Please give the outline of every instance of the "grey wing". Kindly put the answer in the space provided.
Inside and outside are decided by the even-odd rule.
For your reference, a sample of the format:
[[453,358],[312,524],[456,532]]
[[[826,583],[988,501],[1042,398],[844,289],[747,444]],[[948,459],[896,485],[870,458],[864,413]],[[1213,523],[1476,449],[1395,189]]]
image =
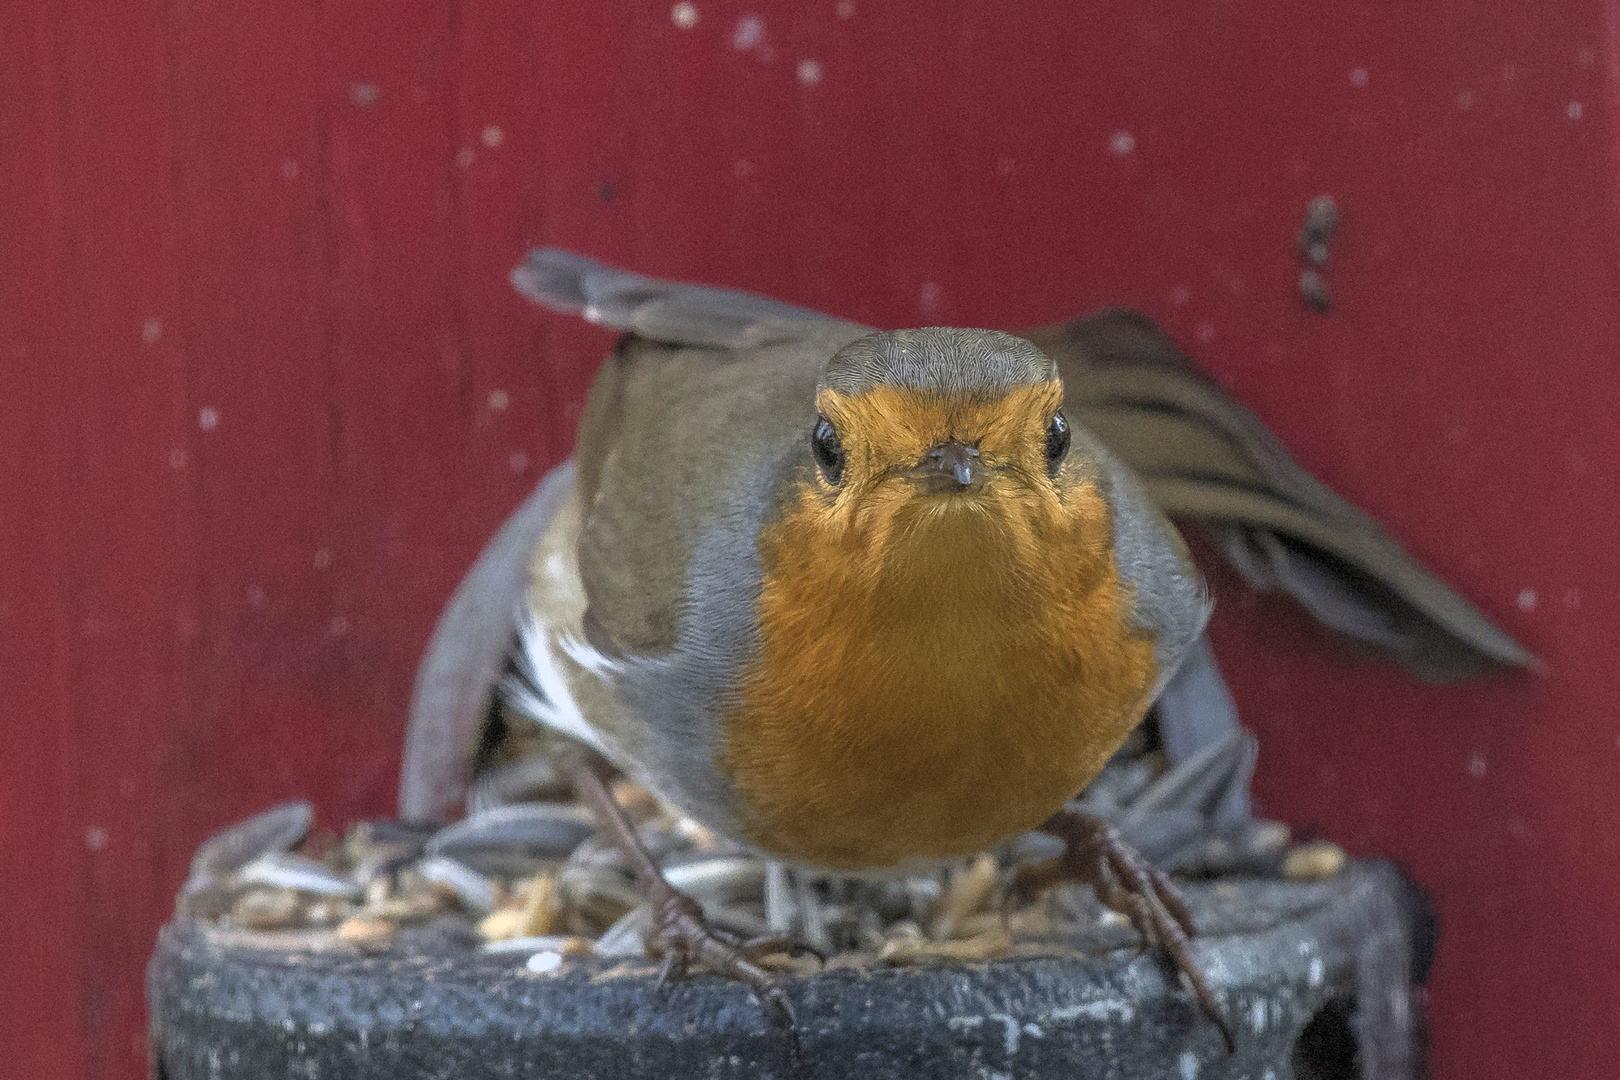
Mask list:
[[568,251],[536,248],[511,273],[511,281],[516,290],[537,304],[562,313],[580,315],[588,321],[671,345],[743,350],[795,337],[802,332],[795,325],[810,321],[836,321],[831,316],[742,291],[648,278]]
[[443,610],[417,671],[404,743],[398,810],[403,821],[444,820],[459,806],[472,779],[471,769],[490,707],[493,689],[507,665],[535,546],[573,490],[576,469],[571,459],[549,472],[488,543]]
[[1533,667],[1535,658],[1490,620],[1411,557],[1371,517],[1329,489],[1294,461],[1275,434],[1207,377],[1146,317],[1130,311],[1109,311],[1073,322],[1024,333],[1057,361],[1065,382],[1067,408],[1140,477],[1152,500],[1169,515],[1209,522],[1225,555],[1256,588],[1281,588],[1299,600],[1316,619],[1339,631],[1386,648],[1417,674],[1436,680],[1468,676],[1493,662]]

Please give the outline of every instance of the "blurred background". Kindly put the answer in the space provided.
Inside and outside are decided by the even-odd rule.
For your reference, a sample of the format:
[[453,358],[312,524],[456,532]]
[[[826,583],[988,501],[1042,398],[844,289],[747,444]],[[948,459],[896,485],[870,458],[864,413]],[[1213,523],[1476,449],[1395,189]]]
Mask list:
[[[1620,1076],[1620,491],[1620,16],[1611,4],[1496,0],[1423,5],[1111,0],[982,4],[912,0],[612,0],[586,5],[545,0],[10,0],[0,39],[0,1075],[102,1079],[146,1075],[142,969],[196,844],[218,827],[287,797],[312,798],[326,826],[391,812],[412,672],[439,610],[495,525],[570,448],[584,391],[611,336],[529,307],[505,275],[532,244],[559,244],[651,274],[743,287],[880,325],[1033,326],[1115,303],[1144,309],[1278,432],[1306,467],[1383,520],[1397,538],[1544,660],[1545,670],[1435,688],[1330,636],[1285,600],[1255,596],[1214,563],[1214,645],[1260,747],[1258,810],[1408,867],[1436,900],[1443,930],[1429,1000],[1437,1078]],[[1327,193],[1343,211],[1329,262],[1330,314],[1302,305],[1295,238],[1311,198]]]

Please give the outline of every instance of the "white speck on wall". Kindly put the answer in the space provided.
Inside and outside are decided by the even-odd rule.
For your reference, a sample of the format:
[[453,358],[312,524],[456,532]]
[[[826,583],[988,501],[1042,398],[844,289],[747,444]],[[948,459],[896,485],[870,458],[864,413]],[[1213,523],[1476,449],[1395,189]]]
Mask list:
[[482,130],[481,140],[485,146],[492,149],[500,146],[504,143],[505,135],[503,129],[496,125],[488,125]]
[[918,298],[918,306],[923,313],[931,315],[938,312],[942,298],[942,287],[936,282],[924,282],[919,289]]
[[509,456],[508,463],[509,467],[513,473],[521,474],[527,469],[529,461],[527,453],[522,450],[516,450]]
[[474,161],[476,156],[475,151],[469,147],[464,147],[459,149],[456,155],[455,160],[456,165],[462,169],[468,169]]
[[671,20],[676,27],[682,29],[689,29],[696,25],[700,16],[696,5],[686,0],[682,0],[671,7]]
[[255,585],[249,585],[245,591],[247,603],[254,608],[261,608],[265,605],[266,599],[266,592],[261,586]]
[[501,389],[495,389],[489,394],[488,401],[489,408],[494,411],[503,411],[509,406],[510,402],[509,396],[507,392]]
[[283,160],[280,171],[283,178],[290,181],[298,178],[300,174],[300,167],[297,161],[291,159]]
[[97,825],[90,825],[85,832],[85,844],[87,849],[91,851],[101,851],[108,845],[109,835],[106,829]]
[[330,624],[330,630],[333,636],[343,636],[349,631],[349,621],[344,617],[339,615],[333,617]]
[[366,107],[375,105],[380,99],[380,87],[375,84],[363,83],[352,84],[350,94],[351,102],[357,106]]
[[1190,300],[1190,289],[1184,285],[1178,285],[1173,288],[1171,292],[1171,299],[1173,304],[1177,306],[1185,306]]
[[838,18],[846,20],[852,18],[855,13],[855,5],[853,0],[840,0],[836,7],[836,11]]
[[1573,121],[1581,119],[1584,111],[1583,104],[1578,101],[1571,101],[1566,108],[1566,114],[1569,119]]
[[1471,91],[1465,91],[1458,92],[1456,99],[1457,108],[1461,111],[1467,111],[1471,109],[1474,103],[1474,97]]
[[1199,1062],[1195,1054],[1190,1051],[1183,1051],[1178,1060],[1179,1073],[1182,1080],[1195,1080],[1200,1070]]
[[152,344],[158,341],[162,335],[163,327],[162,320],[155,318],[149,318],[144,323],[142,329],[142,341],[147,344]]
[[1487,762],[1483,754],[1477,753],[1472,755],[1468,763],[1468,771],[1470,775],[1476,778],[1480,778],[1486,775],[1487,769]]
[[1538,604],[1538,595],[1535,589],[1525,588],[1518,594],[1517,604],[1520,609],[1527,612],[1535,610]]
[[759,15],[749,14],[739,19],[732,37],[733,48],[742,52],[759,46],[764,41],[764,21]]
[[545,974],[557,971],[563,965],[563,956],[557,952],[548,950],[536,953],[528,958],[525,967],[531,972],[539,974]]
[[199,428],[204,431],[212,431],[216,429],[220,419],[218,410],[212,406],[204,406],[199,410],[198,417]]
[[187,462],[187,456],[186,451],[182,448],[174,448],[169,451],[168,461],[171,468],[176,470],[184,468]]
[[813,59],[805,59],[800,62],[797,68],[797,80],[804,85],[814,85],[821,81],[823,74],[821,65]]
[[1321,957],[1314,957],[1309,961],[1307,977],[1308,985],[1313,988],[1322,985],[1325,977],[1325,964]]
[[1365,87],[1369,81],[1369,74],[1367,69],[1358,67],[1352,70],[1349,74],[1349,80],[1352,85],[1358,87]]
[[322,548],[317,550],[314,554],[313,559],[313,565],[315,569],[326,569],[331,565],[332,557],[331,553],[329,549]]
[[1110,151],[1116,155],[1122,156],[1130,154],[1136,148],[1136,139],[1130,132],[1120,131],[1113,134],[1110,140]]
[[1210,322],[1199,323],[1195,330],[1195,337],[1201,343],[1207,344],[1214,339],[1216,332],[1215,327]]

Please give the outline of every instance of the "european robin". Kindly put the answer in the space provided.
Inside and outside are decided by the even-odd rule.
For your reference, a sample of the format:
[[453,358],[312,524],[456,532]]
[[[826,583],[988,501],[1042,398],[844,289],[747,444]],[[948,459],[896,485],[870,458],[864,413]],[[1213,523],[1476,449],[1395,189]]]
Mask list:
[[[1366,516],[1308,477],[1260,423],[1203,377],[1144,318],[1124,312],[1020,336],[987,330],[929,328],[884,332],[747,294],[653,281],[561,251],[535,251],[512,279],[530,299],[627,332],[598,374],[580,423],[576,451],[496,538],[447,614],[418,682],[412,730],[453,716],[445,757],[464,753],[505,646],[516,634],[516,675],[504,683],[508,705],[588,745],[699,823],[780,860],[841,871],[906,870],[972,854],[1037,827],[1068,841],[1068,855],[1021,872],[1014,889],[1026,896],[1060,880],[1087,880],[1150,941],[1169,948],[1212,1019],[1220,1014],[1184,944],[1194,928],[1171,883],[1096,821],[1063,809],[1135,727],[1203,632],[1210,600],[1167,511],[1213,521],[1223,550],[1258,584],[1285,587],[1329,625],[1389,647],[1415,668],[1444,677],[1490,661],[1528,663],[1528,653],[1415,563]],[[581,769],[580,789],[636,864],[656,914],[653,946],[674,973],[695,959],[742,979],[780,1007],[780,991],[748,945],[704,924],[697,906],[661,880],[594,774]],[[401,812],[419,817],[445,809],[444,789],[407,774]]]

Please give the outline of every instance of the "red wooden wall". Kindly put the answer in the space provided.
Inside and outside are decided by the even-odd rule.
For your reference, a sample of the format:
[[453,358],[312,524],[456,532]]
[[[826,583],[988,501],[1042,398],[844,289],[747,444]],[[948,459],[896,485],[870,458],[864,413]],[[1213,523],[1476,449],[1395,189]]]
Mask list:
[[[878,323],[1018,326],[1124,302],[1157,316],[1330,483],[1382,517],[1397,535],[1545,659],[1545,671],[1438,689],[1340,647],[1284,603],[1255,599],[1218,573],[1217,648],[1263,749],[1257,792],[1264,811],[1408,864],[1436,896],[1445,930],[1430,997],[1439,1078],[1620,1076],[1620,593],[1620,426],[1620,10],[1589,0],[1406,4],[1105,0],[984,4],[913,0],[698,0],[685,28],[666,2],[519,0],[9,0],[0,14],[0,1008],[0,1074],[21,1077],[139,1077],[145,1069],[141,968],[195,843],[218,825],[290,796],[312,796],[327,824],[390,811],[411,673],[439,608],[493,526],[569,447],[581,396],[607,337],[525,306],[504,280],[528,245],[554,242],[653,272],[752,288]],[[1297,302],[1294,233],[1311,196],[1335,195],[1346,214],[1329,273],[1338,307],[1312,316]]]

